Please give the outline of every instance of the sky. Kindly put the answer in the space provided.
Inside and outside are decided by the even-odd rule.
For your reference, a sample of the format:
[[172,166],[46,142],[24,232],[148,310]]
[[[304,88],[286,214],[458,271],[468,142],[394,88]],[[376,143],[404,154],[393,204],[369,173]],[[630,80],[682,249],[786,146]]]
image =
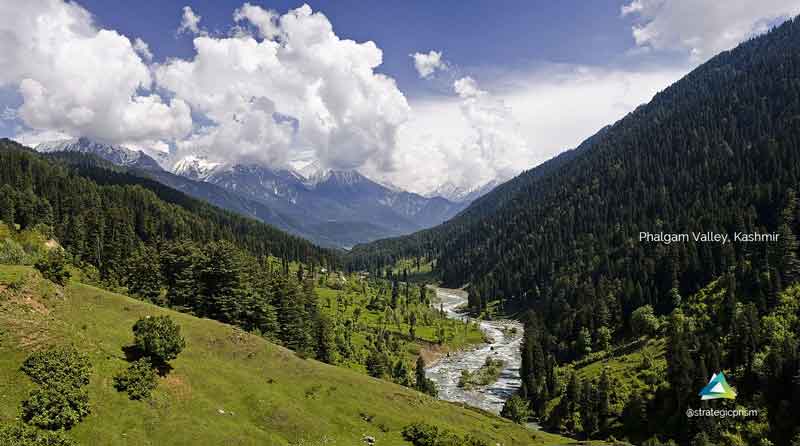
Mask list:
[[127,2],[116,1],[0,0],[0,135],[29,144],[80,136],[151,151],[169,151],[175,160],[195,154],[220,163],[248,162],[280,167],[313,161],[329,169],[356,169],[377,180],[427,194],[443,186],[470,188],[496,179],[505,180],[581,142],[607,124],[611,124],[709,58],[800,13],[799,2],[782,0],[742,0],[502,1],[271,1],[171,0]]

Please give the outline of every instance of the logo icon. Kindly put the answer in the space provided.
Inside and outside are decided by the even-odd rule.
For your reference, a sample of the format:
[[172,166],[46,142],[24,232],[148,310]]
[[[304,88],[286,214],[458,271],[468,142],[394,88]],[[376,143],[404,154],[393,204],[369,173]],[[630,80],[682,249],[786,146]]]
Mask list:
[[732,387],[727,382],[724,374],[721,372],[713,374],[707,385],[699,392],[699,396],[701,396],[701,400],[724,399],[736,399],[736,393]]

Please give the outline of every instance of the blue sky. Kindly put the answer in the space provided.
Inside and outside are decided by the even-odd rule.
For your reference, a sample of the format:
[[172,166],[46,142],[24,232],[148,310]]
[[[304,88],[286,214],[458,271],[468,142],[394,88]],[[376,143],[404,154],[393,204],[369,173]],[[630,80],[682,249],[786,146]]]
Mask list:
[[[636,45],[629,29],[634,20],[620,16],[620,9],[624,2],[616,1],[609,2],[576,0],[555,1],[505,0],[501,3],[485,1],[408,1],[394,2],[349,0],[325,1],[285,1],[251,2],[283,13],[307,3],[315,10],[322,12],[331,20],[339,37],[362,41],[372,40],[383,50],[384,63],[378,70],[395,77],[404,91],[413,92],[422,86],[409,58],[410,53],[435,49],[444,53],[450,61],[464,67],[489,67],[496,68],[524,66],[543,61],[560,63],[600,65],[619,63],[626,50]],[[231,25],[231,14],[244,2],[203,0],[156,1],[150,0],[131,2],[96,0],[84,0],[79,2],[95,15],[96,20],[101,27],[115,29],[130,37],[140,37],[149,44],[157,61],[170,57],[189,57],[193,52],[191,35],[176,36],[174,32],[180,22],[181,10],[188,3],[202,19],[202,25],[211,31],[227,32]]]
[[503,181],[577,144],[635,108],[715,54],[800,13],[797,0],[752,0],[478,1],[286,1],[152,0],[131,2],[96,0],[69,2],[62,0],[0,0],[0,127],[0,133],[34,147],[38,142],[83,136],[144,151],[168,152],[165,168],[187,157],[223,164],[248,163],[300,168],[310,162],[332,169],[357,169],[373,178],[421,193],[431,193],[442,187],[472,188],[493,180]]

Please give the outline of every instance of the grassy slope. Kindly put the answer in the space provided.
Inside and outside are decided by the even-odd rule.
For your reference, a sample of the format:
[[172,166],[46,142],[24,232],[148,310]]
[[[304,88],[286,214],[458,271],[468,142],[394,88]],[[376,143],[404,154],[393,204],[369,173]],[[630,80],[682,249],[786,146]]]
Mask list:
[[[637,341],[617,347],[608,352],[596,353],[583,360],[561,367],[558,371],[563,383],[567,382],[570,373],[574,370],[581,382],[589,380],[597,384],[604,369],[608,371],[611,382],[610,400],[612,413],[620,414],[625,404],[633,393],[637,393],[646,397],[652,394],[662,379],[666,365],[665,353],[667,344],[663,338],[643,338]],[[547,411],[552,410],[559,402],[561,398],[555,398],[549,402]],[[651,367],[647,368],[643,367],[645,356],[650,358]]]
[[[444,352],[466,349],[484,342],[484,335],[476,323],[467,324],[454,320],[446,318],[431,319],[431,324],[425,324],[423,318],[419,317],[415,331],[416,338],[412,340],[409,335],[409,324],[401,320],[399,326],[392,321],[381,323],[381,318],[387,316],[382,312],[367,309],[370,298],[378,291],[370,287],[367,288],[368,297],[361,292],[361,284],[353,287],[347,286],[340,290],[324,287],[317,287],[316,292],[320,299],[320,308],[333,318],[337,317],[337,300],[340,296],[345,298],[347,304],[342,317],[346,319],[352,319],[355,308],[360,308],[359,326],[353,337],[355,345],[363,347],[367,344],[365,336],[367,332],[376,331],[382,326],[388,331],[402,339],[405,343],[406,360],[411,365],[423,349],[435,349]],[[436,331],[438,326],[444,326],[447,334],[447,342],[443,345],[438,345]],[[363,370],[362,366],[351,365],[354,369]],[[419,292],[414,286],[412,291],[415,295]],[[353,282],[352,276],[348,283]],[[427,292],[433,293],[431,289]]]
[[[352,371],[298,358],[287,350],[223,324],[178,313],[75,282],[62,292],[43,280],[29,267],[0,266],[0,423],[18,417],[20,402],[33,386],[19,370],[20,362],[34,349],[60,343],[72,343],[90,355],[95,371],[89,388],[93,413],[70,432],[82,444],[125,445],[276,445],[294,444],[359,445],[364,435],[374,435],[379,445],[404,445],[399,430],[408,423],[423,420],[463,433],[469,432],[503,445],[560,444],[567,440],[541,433],[534,434],[501,419],[435,400],[411,390]],[[146,402],[131,401],[112,387],[112,376],[127,365],[122,347],[131,342],[131,325],[142,315],[169,314],[181,325],[188,348],[173,362],[174,370],[160,381],[154,396]]]

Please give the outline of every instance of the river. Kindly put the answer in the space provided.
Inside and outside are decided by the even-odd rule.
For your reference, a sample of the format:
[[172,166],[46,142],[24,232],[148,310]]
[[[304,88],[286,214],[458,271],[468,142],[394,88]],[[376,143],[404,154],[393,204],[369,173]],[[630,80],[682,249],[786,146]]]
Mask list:
[[[459,402],[499,414],[505,401],[521,386],[520,375],[521,354],[520,350],[523,334],[523,325],[517,321],[504,319],[489,321],[479,321],[480,327],[489,341],[475,349],[451,353],[437,360],[426,369],[426,376],[435,382],[439,393],[439,398],[448,401]],[[505,361],[505,366],[496,382],[485,387],[468,390],[457,387],[462,370],[476,371],[483,365],[489,356]],[[441,304],[448,317],[461,320],[468,317],[458,310],[467,303],[467,294],[460,290],[436,288],[437,305]]]

